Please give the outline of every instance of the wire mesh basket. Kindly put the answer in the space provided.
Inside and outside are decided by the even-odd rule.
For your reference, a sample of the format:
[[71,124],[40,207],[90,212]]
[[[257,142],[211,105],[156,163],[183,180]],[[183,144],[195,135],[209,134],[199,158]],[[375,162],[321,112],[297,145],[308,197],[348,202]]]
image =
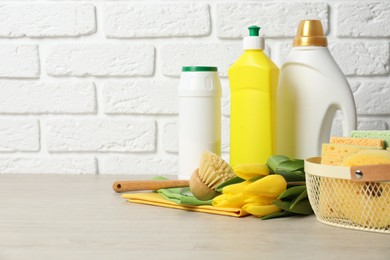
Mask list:
[[309,200],[316,216],[317,220],[323,223],[340,227],[368,231],[384,233],[390,233],[390,165],[374,165],[347,167],[338,166],[320,165],[321,157],[314,157],[305,160],[306,183],[307,187]]

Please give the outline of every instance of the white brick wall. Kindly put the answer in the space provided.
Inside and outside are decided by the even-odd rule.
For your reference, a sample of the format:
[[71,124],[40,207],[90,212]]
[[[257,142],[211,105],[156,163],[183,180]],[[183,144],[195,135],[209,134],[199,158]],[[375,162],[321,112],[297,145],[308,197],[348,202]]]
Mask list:
[[154,49],[152,45],[148,44],[128,45],[130,44],[92,44],[76,43],[74,44],[60,44],[47,47],[47,58],[45,62],[45,66],[49,75],[54,76],[141,76],[152,76],[154,69]]
[[[184,0],[144,1],[102,0],[76,1],[70,0],[10,1],[0,0],[0,173],[58,173],[81,174],[152,174],[156,175],[175,174],[177,170],[177,120],[178,110],[177,87],[182,65],[218,65],[223,87],[222,108],[222,149],[225,160],[229,158],[229,123],[230,95],[227,73],[229,67],[241,53],[241,37],[247,34],[247,26],[257,24],[262,27],[261,33],[266,39],[266,52],[280,66],[289,50],[299,20],[307,18],[321,19],[330,44],[330,50],[349,81],[355,96],[359,118],[359,129],[390,129],[390,2],[386,0],[326,0],[322,1],[222,0]],[[341,134],[341,122],[339,114],[333,128],[333,134]]]
[[382,75],[387,75],[389,72],[389,59],[390,55],[389,50],[389,42],[378,42],[380,41],[370,42],[354,41],[352,42],[338,43],[330,45],[330,50],[334,57],[346,76],[359,76]]
[[95,33],[96,29],[95,18],[95,8],[93,4],[65,3],[47,3],[43,4],[39,3],[28,4],[22,3],[16,3],[12,4],[0,4],[0,19],[1,23],[0,32],[0,36],[5,37],[58,37],[56,36],[64,37],[86,35]]
[[120,82],[118,81],[110,81],[102,84],[104,102],[103,102],[104,112],[108,114],[177,114],[178,110],[177,87],[180,81],[176,80],[165,79],[161,80],[146,80],[128,80]]
[[40,73],[39,53],[38,49],[38,45],[15,44],[1,43],[0,54],[1,59],[0,68],[0,78],[38,78]]
[[47,149],[51,152],[65,152],[69,151],[78,152],[154,152],[156,135],[155,124],[154,120],[132,120],[125,118],[123,119],[51,119],[44,122],[43,127],[47,135]]
[[242,52],[242,43],[227,44],[223,43],[216,43],[208,44],[200,42],[198,43],[190,43],[178,44],[177,43],[164,45],[161,49],[162,74],[166,76],[180,76],[181,66],[186,65],[193,65],[206,64],[218,67],[219,75],[222,77],[227,77],[227,72],[229,67]]
[[[281,3],[270,1],[254,1],[250,2],[236,1],[238,2],[221,3],[217,5],[217,36],[223,38],[240,38],[247,35],[247,30],[248,24],[257,24],[263,28],[262,35],[269,37],[293,37],[298,23],[303,19],[318,19],[322,20],[325,32],[328,28],[328,7],[326,3],[322,2],[317,3],[308,1],[294,2],[290,2],[286,1]],[[269,30],[266,28],[273,28],[273,30]]]
[[125,3],[114,3],[106,4],[104,10],[104,18],[105,32],[107,37],[116,38],[151,37],[191,36],[202,36],[210,34],[210,21],[209,6],[205,3],[168,3],[154,4],[151,9],[150,4],[138,3],[129,4]]
[[358,2],[344,3],[337,5],[336,9],[338,14],[337,21],[337,36],[344,37],[390,37],[390,4],[388,1],[366,2]]
[[39,127],[37,119],[0,119],[0,152],[26,151],[31,151],[38,152],[40,147],[39,142]]
[[96,101],[94,84],[90,81],[77,82],[53,80],[49,81],[39,80],[34,81],[6,80],[0,80],[0,113],[5,114],[61,114],[65,113],[74,114],[78,113],[83,114],[92,113],[96,113]]

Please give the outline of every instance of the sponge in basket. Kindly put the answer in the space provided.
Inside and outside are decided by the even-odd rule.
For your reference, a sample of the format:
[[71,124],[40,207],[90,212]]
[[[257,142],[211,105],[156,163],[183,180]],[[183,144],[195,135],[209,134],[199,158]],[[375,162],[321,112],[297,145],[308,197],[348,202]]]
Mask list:
[[336,137],[334,136],[330,138],[330,143],[333,144],[344,144],[353,145],[370,146],[381,147],[383,150],[384,146],[384,141],[383,139],[375,138],[367,138],[347,137]]
[[[322,178],[319,192],[320,192],[322,198],[319,202],[319,209],[322,215],[326,217],[332,218],[336,218],[340,219],[345,218],[343,210],[344,202],[339,198],[343,196],[344,191],[349,189],[350,185],[350,181],[346,180],[338,179],[326,178]],[[322,144],[322,155],[321,164],[331,165],[338,166],[342,165],[344,159],[358,152],[365,150],[375,149],[377,150],[383,148],[379,146],[372,146],[340,144]]]
[[371,146],[359,145],[339,144],[323,144],[322,147],[322,155],[321,164],[332,165],[341,165],[344,159],[345,158],[355,153],[359,152],[363,150],[383,149],[383,147],[379,146]]
[[379,138],[384,140],[385,148],[389,147],[390,145],[390,130],[356,130],[351,132],[351,136],[353,137],[362,138]]
[[[390,183],[364,182],[366,183],[354,183],[348,186],[347,190],[339,194],[343,203],[342,212],[346,218],[361,226],[379,228],[390,226]],[[344,159],[343,166],[349,166],[347,167],[362,165],[385,164],[390,164],[390,152],[385,150],[366,150],[354,154]]]

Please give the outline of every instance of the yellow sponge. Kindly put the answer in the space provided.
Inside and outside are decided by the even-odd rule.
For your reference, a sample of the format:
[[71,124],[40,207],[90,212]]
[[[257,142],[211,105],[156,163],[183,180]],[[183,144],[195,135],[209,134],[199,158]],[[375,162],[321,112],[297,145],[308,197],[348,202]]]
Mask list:
[[[322,178],[320,188],[321,199],[319,205],[319,209],[322,215],[329,218],[334,218],[341,219],[346,218],[345,213],[345,196],[350,196],[349,193],[352,192],[352,187],[356,184],[352,184],[349,180],[326,178]],[[362,146],[343,144],[322,144],[322,155],[321,164],[340,166],[343,164],[344,159],[352,155],[365,150],[370,150],[381,151],[382,147],[374,146]]]
[[[366,182],[364,183],[355,183],[344,187],[343,192],[338,193],[342,202],[341,212],[345,217],[362,226],[379,228],[390,226],[390,183],[384,183]],[[385,150],[380,150],[376,151],[372,150],[366,150],[354,154],[344,159],[343,166],[371,165],[372,164],[390,164],[390,152]]]
[[374,146],[364,146],[341,144],[323,144],[322,147],[322,155],[321,164],[332,165],[336,165],[340,166],[345,158],[353,154],[363,150],[375,150],[382,149],[382,147]]
[[377,146],[383,148],[384,146],[384,141],[383,139],[365,138],[345,137],[331,137],[330,139],[330,143],[333,144],[346,144],[351,145],[370,146]]
[[[351,156],[345,158],[342,163],[343,166],[347,166],[349,167],[361,165],[385,164],[390,164],[390,151],[386,150],[364,150],[366,151],[361,151],[351,155]],[[390,171],[389,174],[390,176]]]

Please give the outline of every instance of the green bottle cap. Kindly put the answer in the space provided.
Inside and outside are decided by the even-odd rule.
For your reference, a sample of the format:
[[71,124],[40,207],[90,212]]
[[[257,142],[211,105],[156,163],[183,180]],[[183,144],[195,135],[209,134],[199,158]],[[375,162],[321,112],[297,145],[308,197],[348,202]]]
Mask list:
[[259,29],[260,31],[261,27],[259,27],[255,25],[253,26],[248,27],[249,31],[249,36],[259,36]]
[[217,68],[218,67],[202,66],[183,66],[182,68],[182,72],[197,72],[218,71]]

